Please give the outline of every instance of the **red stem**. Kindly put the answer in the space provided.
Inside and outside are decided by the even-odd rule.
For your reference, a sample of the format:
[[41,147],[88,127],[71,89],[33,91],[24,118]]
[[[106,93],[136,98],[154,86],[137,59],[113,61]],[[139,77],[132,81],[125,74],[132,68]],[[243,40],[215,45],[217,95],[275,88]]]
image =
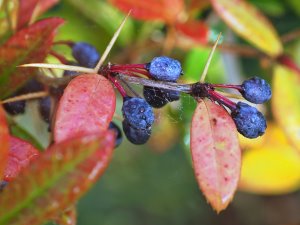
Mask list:
[[109,72],[114,73],[118,73],[128,75],[134,77],[141,77],[136,74],[130,71],[116,70],[114,70]]
[[211,85],[215,88],[219,87],[220,88],[228,88],[235,89],[239,91],[243,90],[242,89],[241,85],[234,85],[220,84],[213,84]]
[[71,47],[75,44],[74,43],[73,41],[57,41],[52,44],[57,45],[66,45],[70,47]]
[[122,65],[114,64],[116,65],[111,65],[111,68],[124,69],[129,69],[133,68],[138,69],[146,69],[146,64],[126,64]]
[[211,98],[221,104],[226,106],[227,107],[232,111],[236,108],[236,104],[232,101],[220,94],[212,90],[208,90],[208,93]]
[[50,54],[59,60],[62,64],[66,64],[66,66],[69,62],[64,56],[52,50],[48,53]]
[[123,87],[115,77],[109,75],[108,78],[118,90],[120,94],[121,94],[123,98],[127,96],[127,94],[124,88]]
[[293,70],[297,73],[300,74],[300,67],[287,55],[283,55],[285,54],[281,55],[277,58],[277,60],[280,64],[284,65]]

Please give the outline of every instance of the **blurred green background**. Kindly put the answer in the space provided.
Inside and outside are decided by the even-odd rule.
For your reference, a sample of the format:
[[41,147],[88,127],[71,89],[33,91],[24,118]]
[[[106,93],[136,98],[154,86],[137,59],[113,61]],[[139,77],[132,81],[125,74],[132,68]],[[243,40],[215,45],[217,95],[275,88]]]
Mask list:
[[[164,142],[164,137],[169,133],[174,134],[174,138],[170,138],[167,149],[162,150],[152,145],[135,146],[124,140],[123,144],[115,150],[114,158],[101,180],[78,202],[78,225],[123,225],[154,224],[158,225],[167,224],[177,225],[184,224],[206,224],[255,225],[281,224],[292,225],[300,224],[300,192],[295,192],[285,195],[267,196],[237,192],[232,204],[223,213],[217,215],[206,202],[196,183],[188,154],[189,124],[195,103],[190,97],[183,97],[181,104],[174,104],[163,111],[158,112],[159,118],[167,115],[169,127],[158,133],[157,143]],[[67,22],[59,31],[57,40],[85,41],[94,45],[102,53],[124,15],[103,0],[64,0],[43,16],[56,16],[65,18]],[[135,63],[148,62],[155,56],[160,55],[165,29],[163,23],[137,21],[130,19],[127,23],[107,60],[114,63]],[[238,58],[234,55],[217,52],[214,56],[208,77],[208,82],[228,82],[237,83],[245,78],[258,74],[264,78],[270,80],[269,71],[262,68],[258,59]],[[279,33],[283,34],[300,26],[300,3],[296,0],[283,1],[277,0],[252,0],[251,2],[264,12],[273,23]],[[169,55],[182,61],[185,73],[184,80],[189,81],[198,80],[204,66],[210,49],[196,45],[192,49],[185,50],[174,48]],[[220,21],[211,23],[212,34],[222,31],[225,37],[237,43],[245,43],[236,36]],[[300,63],[300,40],[290,44],[286,49]],[[207,19],[208,14],[210,21],[218,17],[208,9],[204,12],[198,14],[199,19]],[[56,47],[57,51],[69,58],[71,53],[63,47]],[[155,45],[148,46],[149,41]],[[121,115],[119,108],[117,113]]]

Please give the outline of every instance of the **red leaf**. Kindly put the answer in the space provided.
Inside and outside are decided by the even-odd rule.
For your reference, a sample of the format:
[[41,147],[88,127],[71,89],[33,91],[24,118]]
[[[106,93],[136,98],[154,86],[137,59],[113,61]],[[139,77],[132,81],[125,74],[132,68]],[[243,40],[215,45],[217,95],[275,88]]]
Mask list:
[[2,105],[0,105],[0,177],[3,177],[4,170],[7,163],[9,148],[9,135],[8,128],[6,120],[5,113],[2,107]]
[[35,14],[40,15],[42,14],[52,7],[60,1],[58,0],[39,0],[38,5],[37,5],[35,10]]
[[58,0],[19,0],[19,6],[18,15],[17,28],[18,30],[24,27],[30,22],[31,22],[33,17],[35,18],[41,15],[50,8],[58,2],[60,1]]
[[193,116],[191,130],[191,150],[195,174],[200,188],[208,201],[217,212],[219,212],[227,207],[227,206],[232,199],[237,186],[240,175],[241,163],[241,152],[239,146],[238,138],[235,125],[233,121],[225,109],[208,100],[203,100],[198,105]]
[[36,6],[39,0],[19,0],[18,18],[17,25],[17,30],[21,29],[21,28],[25,27],[30,20]]
[[185,23],[177,23],[176,25],[176,29],[180,32],[186,36],[187,36],[192,39],[196,42],[202,44],[206,44],[208,41],[209,30],[205,23],[201,22],[202,21],[191,20]]
[[106,130],[107,129],[115,111],[116,103],[116,98],[114,90],[110,82],[103,76],[95,74],[83,74],[73,79],[64,90],[64,93],[60,100],[56,115],[54,129],[54,139],[56,143],[79,134],[93,133]]
[[157,20],[162,21],[166,23],[171,24],[175,23],[179,14],[184,10],[184,4],[183,0],[150,0],[146,1],[132,0],[110,0],[110,2],[121,10],[125,13],[128,13],[131,9],[131,16],[137,19],[144,20]]
[[17,68],[17,66],[22,64],[29,63],[33,63],[43,62],[49,51],[50,50],[57,27],[63,23],[63,20],[59,18],[48,18],[50,19],[45,19],[34,24],[27,28],[22,29],[9,39],[4,45],[0,47],[0,97],[6,97],[14,91],[21,86],[34,75],[34,69],[28,68]]
[[3,191],[0,196],[0,224],[26,224],[35,225],[42,224],[46,221],[54,218],[68,207],[74,204],[98,179],[102,175],[109,163],[113,152],[114,142],[115,135],[111,132],[107,131],[100,133],[78,137],[61,143],[52,145],[48,150],[40,154],[39,158],[28,165]]
[[27,165],[39,155],[39,151],[34,148],[31,144],[18,138],[14,137],[11,136],[9,140],[9,153],[8,160],[4,173],[3,180],[7,181],[11,181],[12,180],[18,175],[20,171],[21,171],[28,166]]

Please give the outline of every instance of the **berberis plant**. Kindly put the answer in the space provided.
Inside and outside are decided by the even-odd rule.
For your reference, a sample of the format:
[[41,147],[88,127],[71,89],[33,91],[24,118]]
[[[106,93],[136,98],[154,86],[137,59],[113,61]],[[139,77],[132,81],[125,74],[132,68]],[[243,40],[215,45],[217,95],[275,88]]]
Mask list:
[[[123,21],[102,55],[97,50],[93,45],[85,42],[59,41],[54,44],[69,48],[73,57],[69,60],[51,49],[56,30],[64,21],[59,18],[47,18],[31,24],[30,18],[20,16],[13,34],[1,47],[1,65],[7,65],[8,69],[1,68],[1,87],[0,94],[3,99],[0,109],[0,191],[0,224],[41,224],[49,220],[53,220],[60,224],[67,224],[63,219],[74,217],[76,201],[99,179],[107,167],[115,150],[122,143],[122,131],[130,142],[137,145],[145,144],[150,138],[156,119],[155,108],[161,108],[172,102],[177,101],[187,95],[193,98],[198,103],[191,120],[190,135],[190,147],[193,167],[196,179],[202,192],[209,203],[217,212],[224,210],[233,198],[239,182],[241,167],[241,151],[237,132],[250,139],[256,138],[264,134],[267,127],[265,116],[252,104],[262,104],[270,100],[272,94],[270,86],[265,80],[256,76],[246,80],[241,84],[218,84],[206,82],[207,71],[221,35],[216,40],[199,81],[192,83],[182,83],[180,79],[185,74],[180,61],[165,55],[158,55],[148,62],[136,64],[125,64],[105,63],[107,57],[126,21],[127,16]],[[22,114],[29,99],[39,99],[39,110],[43,118],[48,124],[52,136],[50,146],[42,152],[38,151],[39,146],[33,141],[27,141],[14,137],[12,129],[13,123],[12,115]],[[121,116],[116,114],[116,88],[122,99]],[[40,1],[37,11],[31,13],[36,16],[49,7],[49,2]],[[49,53],[62,63],[52,64],[43,63]],[[54,69],[64,70],[62,77],[56,77]],[[113,119],[121,119],[123,126],[121,130]],[[134,84],[141,86],[142,94],[131,86]],[[38,75],[29,79],[31,72]],[[229,89],[238,93],[224,92]]]

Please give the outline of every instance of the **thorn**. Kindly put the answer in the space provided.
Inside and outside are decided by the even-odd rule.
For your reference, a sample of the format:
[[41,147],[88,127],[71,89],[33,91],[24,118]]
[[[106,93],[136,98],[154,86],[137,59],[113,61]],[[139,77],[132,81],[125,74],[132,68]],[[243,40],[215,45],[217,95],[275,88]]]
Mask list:
[[121,31],[124,26],[124,25],[128,18],[131,13],[131,10],[130,10],[125,18],[124,18],[116,32],[115,31],[114,35],[106,48],[102,56],[98,62],[96,66],[93,70],[94,73],[98,73],[99,70],[102,65],[106,59],[115,42],[119,35]]
[[41,98],[49,95],[48,92],[44,91],[40,91],[42,92],[37,92],[25,94],[14,97],[9,98],[2,101],[1,100],[1,104],[10,103],[23,100],[28,100],[37,98]]
[[220,32],[214,45],[210,53],[206,63],[205,67],[201,76],[200,81],[202,83],[204,82],[208,71],[209,65],[210,65],[213,54],[217,46],[217,45],[222,33]]
[[57,64],[39,63],[34,63],[30,64],[24,64],[16,67],[34,67],[39,68],[54,69],[58,69],[71,71],[87,73],[94,73],[96,72],[92,69],[83,67],[75,66],[73,66],[61,64]]

